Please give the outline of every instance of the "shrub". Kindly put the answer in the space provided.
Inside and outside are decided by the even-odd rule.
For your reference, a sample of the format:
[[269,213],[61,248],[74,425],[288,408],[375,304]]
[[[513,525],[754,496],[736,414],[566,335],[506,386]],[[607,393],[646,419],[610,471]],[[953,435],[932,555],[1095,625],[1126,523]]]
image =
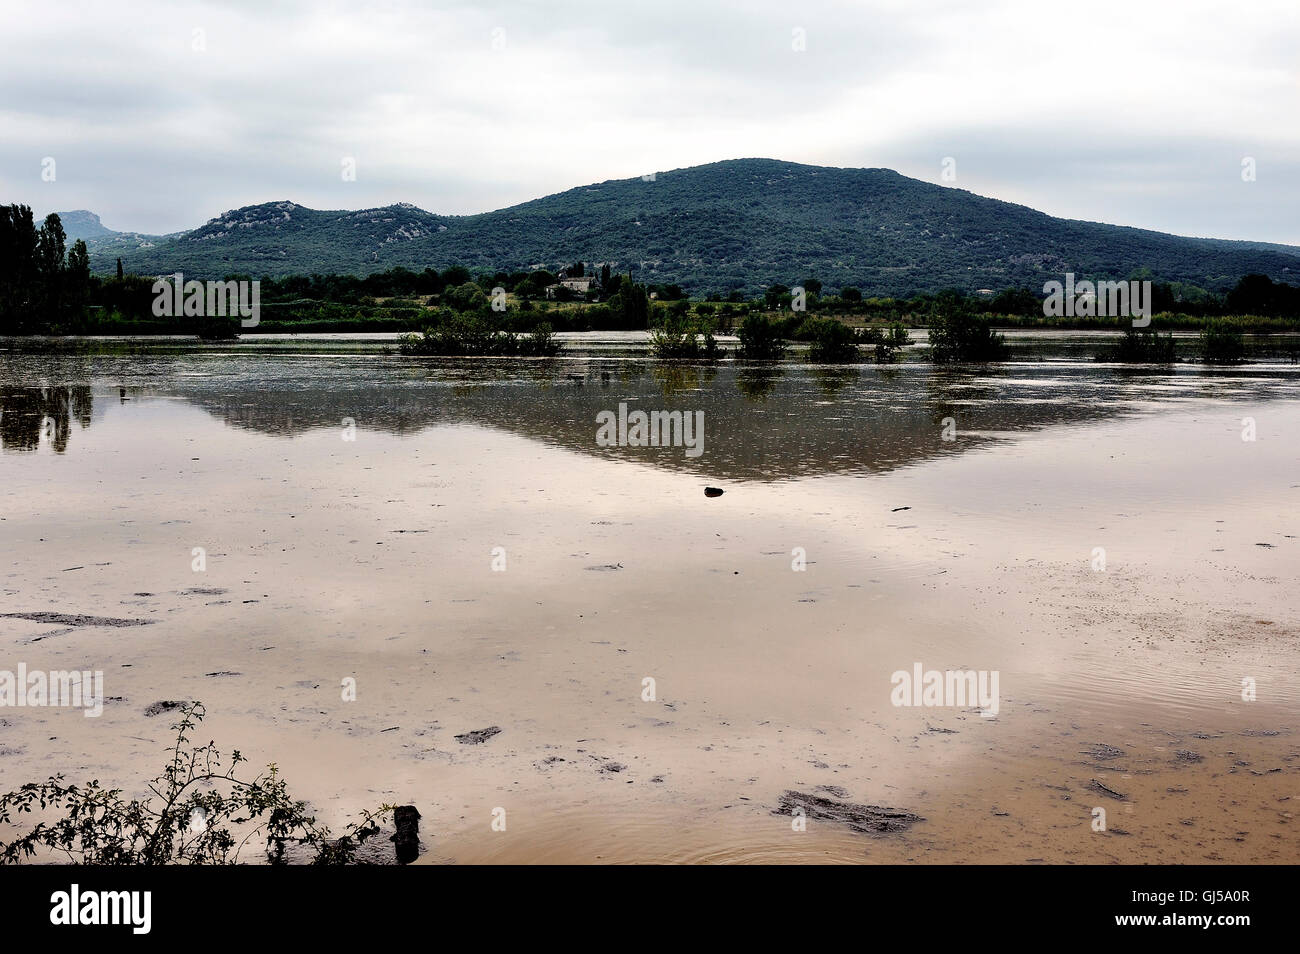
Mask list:
[[1174,340],[1172,334],[1162,336],[1153,329],[1135,329],[1130,327],[1126,329],[1123,337],[1115,347],[1099,354],[1096,360],[1106,360],[1130,363],[1149,363],[1164,364],[1173,363],[1175,359]]
[[1003,336],[995,332],[987,319],[975,316],[960,310],[943,310],[933,316],[929,325],[930,357],[936,363],[985,362],[1005,360],[1006,348]]
[[29,832],[9,842],[0,842],[0,863],[14,864],[36,856],[38,848],[66,856],[72,863],[94,865],[237,864],[242,848],[260,836],[268,864],[285,864],[290,848],[308,851],[313,865],[353,864],[358,846],[379,832],[378,822],[395,808],[386,804],[374,813],[368,812],[336,840],[306,812],[306,803],[291,799],[274,763],[263,773],[248,779],[237,774],[245,760],[236,749],[227,759],[212,743],[195,747],[188,737],[206,713],[201,703],[193,702],[183,707],[169,764],[150,786],[150,798],[124,800],[120,789],[104,790],[96,779],[83,786],[65,785],[60,774],[43,783],[31,783],[0,797],[0,824],[12,825],[14,816],[61,809],[63,817],[38,822]]
[[737,333],[740,344],[738,357],[745,360],[776,360],[781,358],[786,347],[779,325],[766,315],[760,313],[746,316]]
[[801,333],[810,335],[809,360],[818,363],[843,363],[857,361],[861,357],[858,345],[858,335],[851,327],[833,318],[809,318],[801,329]]
[[201,340],[233,340],[239,337],[239,321],[234,317],[211,315],[194,318],[193,331]]
[[713,333],[713,323],[711,319],[703,318],[692,320],[687,316],[669,313],[665,315],[661,324],[651,330],[650,344],[652,353],[658,358],[679,360],[684,359],[715,359],[719,354],[719,349]]
[[886,330],[872,327],[862,329],[860,335],[862,341],[875,347],[874,356],[877,363],[891,363],[897,360],[899,350],[911,344],[911,340],[907,330],[903,325],[895,323]]
[[550,323],[544,322],[536,326],[530,334],[519,342],[519,354],[523,356],[547,357],[554,356],[560,349],[560,345],[553,340],[553,330]]
[[487,296],[483,290],[478,284],[471,281],[467,281],[444,292],[443,299],[448,305],[459,310],[467,311],[482,307],[487,303]]
[[1203,360],[1209,364],[1237,364],[1245,360],[1245,348],[1243,336],[1239,328],[1232,324],[1221,321],[1208,321],[1201,333],[1199,341]]
[[548,323],[539,323],[531,335],[521,340],[515,333],[493,326],[483,315],[470,313],[453,313],[449,315],[445,312],[440,314],[441,322],[417,334],[405,336],[398,346],[402,354],[417,356],[552,356],[561,349],[552,339],[552,326]]

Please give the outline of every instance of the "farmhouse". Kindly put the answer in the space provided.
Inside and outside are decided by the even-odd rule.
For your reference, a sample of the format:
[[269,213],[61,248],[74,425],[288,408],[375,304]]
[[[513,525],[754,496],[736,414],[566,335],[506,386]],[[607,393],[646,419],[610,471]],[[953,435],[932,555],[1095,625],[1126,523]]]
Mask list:
[[584,297],[592,290],[600,291],[601,283],[597,274],[587,274],[579,276],[570,276],[566,270],[559,273],[557,283],[547,286],[545,290],[547,299],[555,299],[560,296],[560,289],[564,289],[573,296]]

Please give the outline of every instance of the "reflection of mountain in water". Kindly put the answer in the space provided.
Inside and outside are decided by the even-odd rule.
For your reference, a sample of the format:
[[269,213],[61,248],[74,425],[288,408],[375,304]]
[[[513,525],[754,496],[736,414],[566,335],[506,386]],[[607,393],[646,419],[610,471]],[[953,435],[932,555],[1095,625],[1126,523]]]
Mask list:
[[[1081,365],[1020,365],[971,374],[919,366],[822,369],[795,365],[750,367],[728,364],[712,367],[592,359],[581,363],[393,362],[343,370],[325,361],[291,369],[292,380],[281,380],[263,370],[262,379],[246,386],[213,388],[211,378],[164,389],[201,406],[232,426],[289,436],[313,427],[340,427],[344,418],[353,418],[359,428],[378,428],[404,436],[431,425],[472,424],[497,428],[582,453],[733,480],[771,480],[832,473],[865,473],[890,469],[979,446],[1003,433],[1100,420],[1158,402],[1220,395],[1228,381],[1197,369],[1145,375]],[[597,413],[617,409],[621,401],[631,409],[705,411],[704,455],[689,459],[682,448],[598,447],[595,440]],[[1229,387],[1237,397],[1293,393],[1293,375],[1234,375]],[[946,419],[952,417],[959,439],[943,440]]]
[[67,449],[73,418],[84,428],[91,424],[93,407],[92,388],[86,385],[55,387],[0,387],[0,447],[7,451],[31,451],[38,448],[44,438],[58,454]]
[[[812,475],[882,471],[981,446],[1005,433],[1100,420],[1199,398],[1254,399],[1297,396],[1295,375],[1282,371],[1217,372],[1186,366],[1155,374],[1061,362],[1008,365],[972,374],[915,364],[894,367],[816,368],[793,364],[748,367],[729,362],[713,367],[595,358],[573,361],[418,361],[382,356],[351,357],[240,355],[195,355],[98,371],[97,384],[140,381],[131,394],[176,397],[194,404],[233,427],[290,437],[318,427],[339,428],[347,417],[359,427],[408,436],[430,426],[469,424],[495,428],[597,457],[631,461],[725,480],[775,480]],[[705,435],[703,456],[688,458],[682,447],[601,447],[596,444],[596,415],[622,402],[630,409],[704,411]],[[84,407],[83,422],[89,419],[89,393],[73,402],[73,389],[10,389],[30,404],[38,393],[56,413],[24,411],[18,417],[30,442],[32,413],[58,419],[57,407]],[[955,441],[943,440],[948,417],[958,433]],[[10,411],[5,410],[6,448],[9,444]]]

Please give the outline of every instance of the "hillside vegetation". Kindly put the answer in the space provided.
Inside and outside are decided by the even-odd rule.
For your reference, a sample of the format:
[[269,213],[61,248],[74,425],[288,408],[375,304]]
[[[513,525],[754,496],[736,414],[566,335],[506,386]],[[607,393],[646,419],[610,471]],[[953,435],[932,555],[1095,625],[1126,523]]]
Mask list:
[[1300,247],[1172,236],[1154,231],[1055,218],[1029,208],[909,178],[890,170],[826,168],[765,159],[743,159],[659,173],[650,182],[640,178],[599,182],[490,213],[443,217],[406,204],[356,211],[319,211],[284,200],[230,211],[191,231],[167,237],[129,233],[85,234],[94,272],[111,273],[119,256],[128,272],[149,275],[180,271],[200,280],[234,273],[268,277],[320,273],[368,275],[398,266],[419,270],[460,265],[478,271],[553,270],[572,261],[606,263],[647,283],[676,283],[694,297],[756,294],[774,283],[793,284],[810,273],[830,287],[852,286],[871,296],[907,297],[946,289],[1036,288],[1070,270],[1082,277],[1118,280],[1144,268],[1156,279],[1222,293],[1251,272],[1294,283],[1300,275]]

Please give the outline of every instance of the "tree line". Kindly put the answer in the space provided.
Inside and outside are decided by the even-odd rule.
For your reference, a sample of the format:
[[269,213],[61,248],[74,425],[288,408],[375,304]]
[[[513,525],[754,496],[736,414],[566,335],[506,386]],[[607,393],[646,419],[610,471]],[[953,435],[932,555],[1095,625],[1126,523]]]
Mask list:
[[84,241],[78,239],[68,250],[65,231],[58,215],[51,213],[37,228],[30,206],[10,205],[0,208],[0,334],[21,334],[44,330],[50,326],[83,314],[89,299],[91,282],[88,251]]
[[[558,330],[643,329],[656,324],[656,315],[717,315],[721,331],[753,311],[806,312],[888,323],[920,320],[952,308],[1013,319],[1012,323],[1053,325],[1062,323],[1043,316],[1043,294],[1024,286],[984,294],[953,289],[898,298],[869,297],[855,286],[829,290],[815,277],[806,277],[793,286],[773,282],[756,298],[734,290],[719,303],[692,302],[681,285],[640,283],[629,274],[612,273],[609,263],[592,266],[579,260],[556,270],[473,272],[462,265],[419,270],[397,267],[363,276],[348,274],[316,274],[259,278],[268,321],[291,326],[301,320],[360,326],[374,320],[417,327],[424,323],[418,309],[430,304],[465,313],[487,310],[498,288],[509,294],[519,331],[545,320]],[[87,245],[79,239],[70,246],[58,214],[51,214],[38,226],[28,205],[0,206],[0,334],[186,330],[153,318],[155,276],[125,275],[119,258],[115,276],[91,275]],[[1155,281],[1147,269],[1129,277],[1152,282],[1152,310],[1203,319],[1233,315],[1300,320],[1300,288],[1259,275],[1246,275],[1223,296],[1192,285]],[[528,313],[549,308],[548,298],[585,303],[581,311],[558,309],[545,316]],[[597,279],[585,293],[560,286],[561,279],[588,276]],[[234,274],[223,279],[252,281],[255,276]]]

